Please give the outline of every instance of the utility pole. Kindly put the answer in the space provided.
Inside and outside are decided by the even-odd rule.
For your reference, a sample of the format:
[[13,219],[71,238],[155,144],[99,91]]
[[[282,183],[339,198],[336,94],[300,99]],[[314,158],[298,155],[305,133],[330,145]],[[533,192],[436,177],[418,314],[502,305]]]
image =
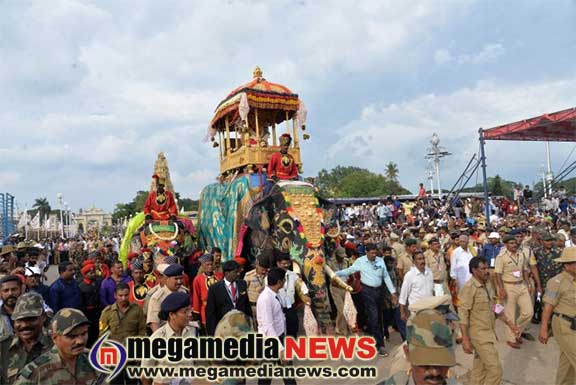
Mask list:
[[548,195],[552,197],[552,182],[554,178],[554,177],[551,166],[550,144],[547,140],[546,145],[547,169],[546,176],[545,174],[545,179],[548,183],[544,185],[544,192],[548,191]]
[[449,152],[446,149],[440,146],[439,147],[440,140],[439,136],[434,132],[430,141],[431,146],[427,149],[427,153],[425,158],[430,160],[434,163],[434,167],[435,171],[437,184],[438,198],[441,199],[442,195],[442,191],[440,177],[440,159],[446,156],[453,155]]

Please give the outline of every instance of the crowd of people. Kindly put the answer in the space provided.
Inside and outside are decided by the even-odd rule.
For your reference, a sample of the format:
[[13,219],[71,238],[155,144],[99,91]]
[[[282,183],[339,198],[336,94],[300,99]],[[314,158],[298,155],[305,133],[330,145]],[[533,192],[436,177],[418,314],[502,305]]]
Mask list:
[[[501,384],[503,373],[496,346],[495,320],[499,319],[506,324],[506,345],[512,349],[524,349],[524,343],[548,342],[550,322],[561,352],[556,384],[576,383],[576,284],[576,220],[571,202],[566,208],[536,205],[527,199],[512,201],[505,198],[490,199],[490,218],[484,218],[484,202],[476,198],[453,200],[451,206],[424,194],[412,202],[401,202],[394,196],[374,204],[349,205],[338,208],[341,232],[326,261],[339,278],[345,279],[358,315],[354,326],[347,321],[344,308],[348,291],[334,284],[329,287],[335,334],[345,336],[360,332],[373,336],[379,356],[389,356],[385,342],[396,332],[410,346],[418,341],[417,335],[431,326],[422,325],[417,317],[440,318],[448,331],[443,337],[461,344],[465,353],[475,353],[471,379],[473,384]],[[224,258],[216,245],[208,250],[199,250],[188,256],[167,254],[164,250],[143,248],[139,253],[130,253],[126,262],[118,259],[119,237],[38,243],[25,241],[3,247],[0,256],[0,358],[2,362],[2,383],[15,384],[89,383],[99,376],[88,363],[85,348],[90,348],[100,336],[109,332],[109,338],[123,343],[127,336],[158,336],[221,335],[222,321],[231,313],[240,314],[261,334],[281,338],[303,334],[303,315],[311,301],[305,281],[293,270],[291,254],[275,251],[273,258],[259,257],[251,267],[241,258]],[[438,370],[444,382],[445,368],[456,364],[451,355],[436,361],[408,354],[410,363]],[[168,379],[154,378],[131,379],[123,372],[114,383],[171,383]],[[45,278],[49,263],[56,263],[59,277],[48,286]],[[540,324],[536,339],[530,324]],[[285,379],[285,383],[295,383],[294,379]]]

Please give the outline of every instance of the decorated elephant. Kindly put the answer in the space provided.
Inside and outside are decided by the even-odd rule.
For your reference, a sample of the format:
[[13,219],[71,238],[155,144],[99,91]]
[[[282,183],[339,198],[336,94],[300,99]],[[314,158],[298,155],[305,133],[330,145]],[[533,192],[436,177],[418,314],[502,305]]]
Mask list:
[[[120,250],[120,259],[124,262],[130,252],[141,253],[142,249],[157,250],[162,250],[162,253],[155,253],[166,255],[172,254],[185,256],[191,254],[195,249],[194,234],[195,230],[189,218],[185,217],[178,217],[178,222],[166,221],[154,221],[146,223],[144,213],[140,213],[132,218],[127,227],[124,234]],[[163,261],[155,261],[157,265]]]
[[333,204],[317,196],[313,184],[296,181],[281,181],[276,184],[267,195],[253,205],[245,221],[248,229],[243,237],[242,256],[252,261],[261,256],[272,258],[275,250],[289,253],[294,261],[293,270],[299,274],[308,287],[312,301],[312,309],[323,331],[331,327],[330,310],[326,276],[341,287],[350,290],[349,286],[336,276],[326,263],[326,259],[336,245],[333,239],[339,235],[339,228],[335,216],[335,208]]

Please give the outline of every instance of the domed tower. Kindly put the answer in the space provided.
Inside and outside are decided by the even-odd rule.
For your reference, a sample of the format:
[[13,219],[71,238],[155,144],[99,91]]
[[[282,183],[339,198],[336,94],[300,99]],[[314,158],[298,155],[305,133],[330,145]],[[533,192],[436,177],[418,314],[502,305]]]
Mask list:
[[[253,80],[231,91],[226,98],[219,103],[209,126],[209,135],[214,147],[219,148],[220,162],[220,174],[225,177],[236,172],[245,173],[262,172],[267,165],[272,154],[279,151],[278,137],[287,132],[293,139],[289,151],[301,171],[302,165],[300,153],[299,130],[305,130],[305,123],[307,112],[303,103],[298,96],[285,86],[267,81],[263,76],[261,69],[257,66],[253,73]],[[303,139],[309,139],[308,134],[303,134]]]

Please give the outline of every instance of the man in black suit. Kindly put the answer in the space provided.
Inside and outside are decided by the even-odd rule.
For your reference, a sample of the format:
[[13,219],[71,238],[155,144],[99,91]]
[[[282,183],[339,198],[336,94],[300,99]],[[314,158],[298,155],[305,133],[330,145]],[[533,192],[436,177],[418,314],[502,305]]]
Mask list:
[[226,262],[221,266],[224,274],[224,279],[210,286],[208,293],[206,309],[206,327],[208,335],[213,336],[216,328],[219,322],[228,311],[235,309],[239,310],[252,317],[251,308],[247,294],[247,286],[245,280],[238,280],[240,266],[234,259]]

